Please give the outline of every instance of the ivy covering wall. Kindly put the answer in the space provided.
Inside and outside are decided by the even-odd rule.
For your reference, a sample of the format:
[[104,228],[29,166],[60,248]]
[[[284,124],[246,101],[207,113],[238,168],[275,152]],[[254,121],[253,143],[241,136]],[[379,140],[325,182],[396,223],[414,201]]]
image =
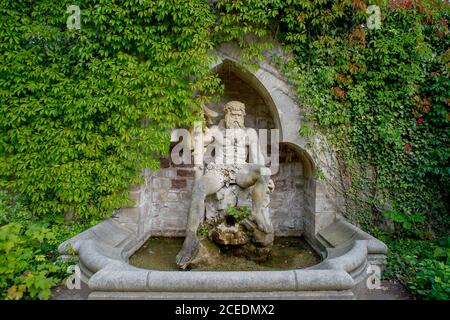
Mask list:
[[74,1],[21,1],[2,1],[0,58],[1,62],[0,99],[0,153],[2,157],[0,164],[1,184],[28,196],[30,208],[38,215],[59,214],[72,210],[79,216],[104,216],[127,201],[127,187],[133,183],[143,167],[158,168],[158,156],[168,152],[169,133],[168,129],[190,124],[195,118],[201,98],[192,93],[205,90],[214,83],[208,73],[212,43],[209,29],[214,22],[214,16],[206,1],[78,1],[77,5],[81,8],[81,29],[67,29],[66,22],[70,14],[65,11]]
[[[256,63],[275,40],[292,59],[280,63],[281,70],[296,88],[299,102],[308,112],[302,115],[308,124],[299,129],[299,134],[308,137],[318,132],[326,136],[339,160],[340,181],[335,187],[345,198],[346,216],[356,223],[386,239],[441,239],[439,244],[429,250],[441,266],[425,269],[443,273],[445,286],[427,280],[435,275],[424,275],[423,282],[414,289],[419,294],[436,298],[448,297],[449,261],[448,227],[449,153],[449,7],[446,1],[413,1],[399,0],[366,2],[361,0],[218,0],[76,0],[62,1],[0,0],[0,187],[21,195],[23,204],[36,217],[52,221],[69,212],[87,220],[108,216],[115,209],[128,203],[128,187],[138,181],[142,168],[157,169],[160,156],[168,153],[170,128],[188,126],[199,117],[201,104],[220,91],[219,79],[210,70],[214,46],[232,40],[241,46],[249,63]],[[78,5],[81,10],[81,29],[67,29],[68,5]],[[368,4],[377,4],[381,14],[381,28],[370,29],[367,22],[372,13],[366,13]],[[392,263],[404,272],[418,266]],[[386,236],[385,222],[394,222]],[[12,279],[4,282],[3,288],[11,287]],[[418,252],[412,255],[420,260]]]

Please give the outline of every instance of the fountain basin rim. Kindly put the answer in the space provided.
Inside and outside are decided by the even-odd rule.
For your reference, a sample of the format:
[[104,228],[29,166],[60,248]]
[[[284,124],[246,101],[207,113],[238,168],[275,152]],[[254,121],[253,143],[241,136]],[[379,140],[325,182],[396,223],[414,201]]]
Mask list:
[[366,265],[367,247],[367,240],[356,240],[347,253],[334,258],[326,259],[317,265],[304,269],[264,271],[167,271],[151,270],[134,267],[123,261],[101,254],[106,250],[92,240],[85,240],[80,245],[78,253],[82,262],[82,269],[91,271],[93,275],[88,281],[90,289],[96,291],[174,291],[186,292],[197,291],[203,292],[212,291],[232,292],[239,291],[267,291],[342,290],[350,289],[356,284],[349,272]]
[[[366,281],[368,264],[384,265],[387,248],[385,244],[345,221],[337,221],[329,228],[328,233],[318,234],[318,238],[322,237],[322,243],[334,243],[321,248],[320,252],[324,258],[319,264],[303,269],[256,271],[163,271],[138,268],[128,264],[128,257],[149,238],[138,239],[135,234],[120,227],[114,220],[109,219],[60,245],[60,252],[67,253],[70,244],[79,256],[82,280],[92,289],[91,298],[105,297],[120,298],[134,297],[149,298],[167,294],[182,297],[191,294],[208,297],[208,293],[219,296],[235,294],[245,297],[249,293],[262,295],[262,297],[291,296],[303,298],[313,296],[352,298],[354,289]],[[348,237],[336,245],[339,234],[343,229]]]

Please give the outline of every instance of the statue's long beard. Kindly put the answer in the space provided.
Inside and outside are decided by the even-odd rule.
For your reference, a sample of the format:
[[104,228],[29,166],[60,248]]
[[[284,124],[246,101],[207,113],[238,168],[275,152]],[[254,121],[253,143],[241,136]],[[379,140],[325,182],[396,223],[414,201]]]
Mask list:
[[242,128],[244,127],[242,123],[240,122],[235,121],[232,123],[232,127],[235,128]]
[[227,122],[226,123],[226,127],[230,129],[235,129],[244,128],[244,124],[242,122],[234,121],[229,121]]

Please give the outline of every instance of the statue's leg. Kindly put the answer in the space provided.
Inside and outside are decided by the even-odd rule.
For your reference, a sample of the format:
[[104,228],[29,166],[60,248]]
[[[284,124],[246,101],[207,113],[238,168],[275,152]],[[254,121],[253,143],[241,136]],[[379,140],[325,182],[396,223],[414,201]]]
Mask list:
[[205,200],[206,196],[218,192],[223,185],[222,179],[212,172],[210,171],[196,181],[192,193],[192,197],[191,204],[188,216],[186,231],[186,236],[182,248],[176,258],[176,262],[179,267],[182,267],[192,259],[198,246],[197,230],[204,217],[205,207]]
[[253,185],[252,194],[252,217],[255,221],[261,230],[267,233],[273,233],[273,227],[270,219],[263,214],[262,210],[264,203],[265,198],[267,195],[267,190],[270,178],[270,175],[261,174],[261,168],[265,168],[264,166],[255,164],[247,164],[237,173],[236,178],[236,183],[243,188],[247,188]]

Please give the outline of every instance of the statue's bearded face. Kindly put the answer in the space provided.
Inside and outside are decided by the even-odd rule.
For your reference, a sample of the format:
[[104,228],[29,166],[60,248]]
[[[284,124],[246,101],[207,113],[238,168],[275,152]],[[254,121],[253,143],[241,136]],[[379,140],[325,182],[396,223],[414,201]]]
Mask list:
[[242,110],[233,110],[233,109],[227,112],[226,111],[225,118],[226,128],[231,129],[244,128],[244,114]]

